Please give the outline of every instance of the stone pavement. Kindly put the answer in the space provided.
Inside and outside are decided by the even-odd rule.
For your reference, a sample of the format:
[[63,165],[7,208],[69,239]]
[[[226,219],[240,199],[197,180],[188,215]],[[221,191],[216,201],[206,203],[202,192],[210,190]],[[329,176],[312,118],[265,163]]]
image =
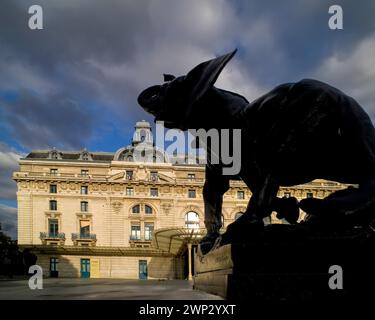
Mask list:
[[43,289],[30,290],[28,284],[28,280],[0,280],[0,300],[27,300],[31,299],[42,300],[58,300],[62,299],[73,300],[86,299],[93,300],[97,299],[130,300],[209,300],[220,300],[220,297],[192,289],[192,283],[185,280],[167,280],[163,281],[153,280],[143,280],[105,279],[83,279],[79,278],[69,279],[64,278],[56,279],[47,278],[43,280]]

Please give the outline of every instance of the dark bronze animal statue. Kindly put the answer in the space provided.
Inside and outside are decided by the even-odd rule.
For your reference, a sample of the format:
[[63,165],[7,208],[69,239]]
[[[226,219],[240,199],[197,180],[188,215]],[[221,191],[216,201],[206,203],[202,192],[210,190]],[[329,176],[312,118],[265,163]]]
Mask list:
[[[237,176],[226,176],[222,174],[223,163],[213,164],[208,160],[204,190],[206,236],[202,241],[202,250],[207,253],[219,236],[223,195],[229,188],[230,179],[242,179],[253,193],[244,215],[229,226],[221,239],[222,243],[229,242],[238,237],[245,237],[247,233],[263,227],[263,218],[275,211],[293,224],[297,221],[300,208],[316,219],[310,221],[331,221],[331,225],[362,226],[369,226],[375,217],[375,129],[369,117],[356,101],[339,90],[325,83],[315,80],[305,79],[298,82],[279,85],[271,91],[250,103],[241,95],[217,88],[214,84],[223,68],[234,55],[236,51],[202,63],[194,68],[186,75],[175,78],[171,75],[165,75],[165,83],[148,88],[139,95],[138,102],[145,110],[155,116],[155,120],[165,121],[165,127],[183,129],[241,129],[241,170]],[[309,182],[315,179],[325,179],[355,185],[337,192],[324,199],[307,198],[299,202],[294,198],[278,198],[277,193],[280,186],[290,186]]]

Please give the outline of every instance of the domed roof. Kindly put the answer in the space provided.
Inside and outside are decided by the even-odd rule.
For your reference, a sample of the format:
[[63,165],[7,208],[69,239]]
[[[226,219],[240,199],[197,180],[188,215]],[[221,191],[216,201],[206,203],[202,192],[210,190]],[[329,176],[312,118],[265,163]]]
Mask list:
[[135,131],[133,135],[132,144],[125,147],[121,148],[115,153],[114,157],[114,161],[133,161],[167,163],[170,161],[168,156],[165,151],[155,146],[153,142],[153,136],[151,126],[149,122],[143,120],[137,122],[135,126]]
[[150,129],[151,127],[150,123],[144,120],[136,122],[135,128],[145,128]]

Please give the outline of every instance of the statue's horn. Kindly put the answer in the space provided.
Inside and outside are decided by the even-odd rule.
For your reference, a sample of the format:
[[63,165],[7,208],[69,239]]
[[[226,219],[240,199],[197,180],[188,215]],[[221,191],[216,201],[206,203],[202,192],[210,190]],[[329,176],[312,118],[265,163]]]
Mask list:
[[191,103],[200,99],[208,89],[212,87],[216,81],[226,64],[230,61],[237,51],[236,49],[229,53],[207,61],[202,63],[198,65],[189,72],[186,76],[185,82],[187,87],[190,88]]

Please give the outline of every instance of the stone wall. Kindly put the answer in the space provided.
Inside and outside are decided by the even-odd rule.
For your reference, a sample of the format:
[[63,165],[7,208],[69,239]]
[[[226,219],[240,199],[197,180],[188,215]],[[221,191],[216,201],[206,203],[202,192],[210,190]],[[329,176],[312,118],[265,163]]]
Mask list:
[[87,256],[65,255],[56,255],[54,256],[38,254],[37,265],[41,266],[44,272],[44,276],[49,278],[50,262],[50,258],[55,257],[59,259],[58,268],[60,278],[71,278],[80,277],[80,259],[98,259],[99,261],[100,271],[99,278],[111,278],[134,279],[139,279],[139,260],[146,260],[148,268],[148,279],[171,279],[182,278],[183,270],[183,259],[181,259],[170,257],[140,257],[118,256]]

